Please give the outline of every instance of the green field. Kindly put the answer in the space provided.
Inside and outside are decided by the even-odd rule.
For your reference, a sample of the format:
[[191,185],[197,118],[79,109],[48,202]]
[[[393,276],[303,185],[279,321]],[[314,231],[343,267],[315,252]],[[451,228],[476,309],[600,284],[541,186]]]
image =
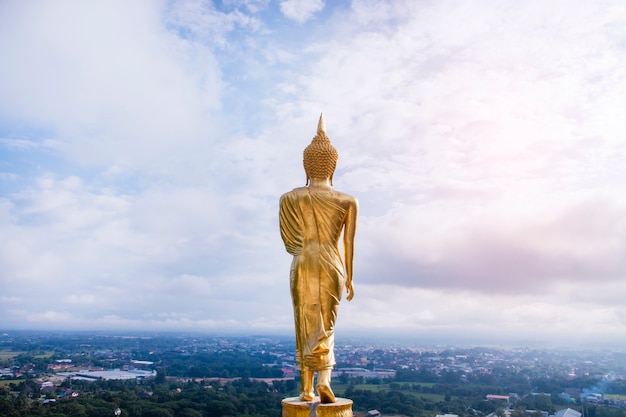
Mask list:
[[[0,350],[0,361],[4,360],[8,360],[13,358],[19,355],[29,353],[22,351],[12,351]],[[38,351],[34,358],[39,359],[46,359],[51,357],[55,353],[52,351]]]
[[11,383],[19,384],[22,381],[18,380],[0,380],[0,387],[3,387],[9,385]]
[[[419,392],[414,391],[410,389],[396,389],[395,391],[403,393],[405,395],[432,401],[436,402],[445,400],[445,395]],[[353,389],[362,390],[366,390],[374,392],[387,391],[392,391],[389,384],[356,384]],[[351,385],[347,384],[342,384],[334,381],[332,384],[333,391],[338,395],[343,395],[348,387]],[[412,384],[430,387],[435,384],[429,383],[409,383],[410,386]],[[401,387],[402,383],[400,383]]]
[[604,395],[606,399],[610,399],[617,400],[626,401],[626,395],[614,394],[606,394]]
[[3,351],[0,351],[0,361],[12,359],[20,354],[25,353],[25,352],[4,351]]

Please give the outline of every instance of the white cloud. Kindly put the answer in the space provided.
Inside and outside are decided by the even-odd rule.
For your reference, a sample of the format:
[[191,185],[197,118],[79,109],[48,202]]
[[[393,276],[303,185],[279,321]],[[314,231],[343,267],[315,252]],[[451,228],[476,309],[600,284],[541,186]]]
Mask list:
[[28,150],[35,149],[39,147],[39,143],[35,141],[22,139],[18,139],[2,138],[0,141],[0,145],[9,149]]
[[[212,2],[201,0],[191,0],[180,2],[175,2],[171,4],[167,14],[168,25],[172,25],[180,31],[181,36],[188,39],[196,38],[211,45],[229,49],[233,46],[228,40],[228,34],[240,28],[256,32],[265,30],[263,23],[256,17],[248,15],[236,8],[228,12],[216,9]],[[252,13],[257,13],[268,4],[265,0],[257,1],[227,1],[226,4],[230,6],[243,6]]]
[[[208,188],[148,189],[136,195],[114,195],[109,190],[90,189],[77,176],[59,180],[49,176],[40,179],[37,188],[25,190],[13,204],[4,201],[0,224],[2,251],[0,262],[3,266],[2,287],[7,289],[8,299],[37,298],[53,299],[60,310],[52,314],[48,303],[30,304],[28,316],[52,320],[70,310],[75,314],[75,320],[65,322],[79,324],[84,316],[96,320],[114,313],[123,319],[163,308],[183,314],[196,323],[209,316],[228,321],[237,315],[242,323],[246,322],[247,308],[255,304],[271,314],[272,308],[262,307],[275,297],[269,284],[277,280],[267,274],[268,266],[262,263],[283,256],[272,222],[252,214],[264,203],[249,196],[224,197],[224,204],[217,204],[220,199]],[[6,303],[6,321],[26,313],[22,310],[16,310]],[[258,302],[240,302],[246,296],[253,299],[262,295]],[[246,272],[250,265],[256,265],[254,274]],[[282,309],[290,304],[286,298]]]
[[0,172],[0,180],[7,181],[13,181],[18,179],[19,178],[17,174],[9,172]]
[[231,7],[243,7],[252,13],[258,13],[265,10],[270,5],[270,0],[225,0],[223,3]]
[[311,19],[315,14],[323,9],[325,5],[324,0],[282,0],[280,3],[280,10],[284,16],[297,22],[303,23]]
[[[625,312],[622,305],[580,304],[578,298],[568,298],[567,293],[556,295],[545,294],[531,296],[513,295],[494,297],[488,294],[479,294],[451,289],[443,290],[408,289],[383,284],[374,286],[365,285],[357,286],[355,299],[349,303],[345,303],[340,311],[338,334],[344,333],[375,332],[380,336],[396,335],[423,341],[433,339],[443,341],[456,340],[491,341],[515,344],[530,342],[548,344],[561,344],[565,338],[571,342],[572,329],[576,329],[577,333],[599,338],[598,343],[607,342],[615,335],[620,334],[624,324],[623,318]],[[582,339],[573,343],[585,343]]]
[[91,4],[69,2],[55,5],[5,5],[3,37],[0,46],[7,62],[11,62],[0,81],[0,91],[4,98],[0,103],[4,117],[25,120],[53,131],[57,139],[63,143],[64,153],[84,163],[117,164],[126,168],[158,169],[154,166],[165,154],[175,157],[176,153],[207,143],[219,128],[209,115],[219,109],[221,90],[218,67],[211,51],[200,44],[187,41],[164,29],[159,11],[149,2],[135,2],[131,7],[114,2]]
[[93,305],[98,301],[97,297],[93,294],[69,294],[62,298],[62,302],[65,304],[74,305],[80,305],[89,306]]

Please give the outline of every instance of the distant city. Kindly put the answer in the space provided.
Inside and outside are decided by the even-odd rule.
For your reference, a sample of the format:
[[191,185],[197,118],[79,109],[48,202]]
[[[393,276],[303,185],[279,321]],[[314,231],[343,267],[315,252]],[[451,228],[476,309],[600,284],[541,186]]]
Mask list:
[[[526,415],[568,417],[626,417],[626,353],[613,350],[593,350],[516,347],[502,348],[479,346],[423,346],[353,339],[345,339],[336,345],[337,364],[332,375],[339,394],[348,396],[355,401],[355,413],[377,412],[381,415],[414,415],[434,417],[438,415],[522,417]],[[16,399],[27,396],[30,406],[55,403],[54,407],[68,407],[67,399],[88,402],[105,387],[126,392],[129,382],[136,397],[155,407],[155,384],[166,384],[184,396],[191,384],[222,389],[234,383],[232,390],[251,388],[237,385],[242,379],[258,385],[278,405],[281,398],[297,391],[297,372],[294,355],[295,343],[291,338],[266,336],[222,337],[194,334],[119,334],[103,332],[48,332],[0,331],[0,388],[0,394]],[[132,415],[120,408],[122,415]]]

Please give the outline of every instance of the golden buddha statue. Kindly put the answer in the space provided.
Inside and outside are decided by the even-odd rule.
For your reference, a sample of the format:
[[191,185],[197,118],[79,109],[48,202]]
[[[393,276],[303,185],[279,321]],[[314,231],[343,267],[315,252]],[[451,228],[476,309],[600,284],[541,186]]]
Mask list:
[[[334,403],[336,399],[330,387],[332,369],[335,364],[334,349],[334,333],[338,307],[345,283],[348,301],[353,298],[354,292],[352,283],[354,242],[357,221],[358,203],[354,197],[332,189],[332,180],[338,157],[337,152],[326,135],[322,114],[318,122],[317,134],[304,151],[303,163],[307,178],[305,187],[297,188],[281,196],[279,218],[281,235],[286,249],[293,257],[290,273],[290,285],[294,311],[296,342],[296,358],[301,374],[301,388],[300,401],[312,401],[315,396],[313,388],[314,374],[317,370],[317,390],[321,403]],[[342,232],[344,248],[342,258],[338,245]]]

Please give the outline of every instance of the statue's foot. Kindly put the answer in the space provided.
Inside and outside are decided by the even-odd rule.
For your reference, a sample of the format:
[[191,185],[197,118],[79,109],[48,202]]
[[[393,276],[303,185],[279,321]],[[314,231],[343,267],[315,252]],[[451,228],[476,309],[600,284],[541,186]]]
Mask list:
[[333,392],[330,387],[331,386],[325,385],[317,385],[317,391],[320,398],[321,403],[327,404],[328,403],[332,403],[336,402],[336,398]]
[[301,384],[299,400],[308,402],[313,401],[315,395],[313,391],[313,387],[314,373],[313,371],[305,370],[301,370]]
[[308,402],[313,401],[314,397],[314,394],[311,392],[302,392],[299,397],[300,400]]

